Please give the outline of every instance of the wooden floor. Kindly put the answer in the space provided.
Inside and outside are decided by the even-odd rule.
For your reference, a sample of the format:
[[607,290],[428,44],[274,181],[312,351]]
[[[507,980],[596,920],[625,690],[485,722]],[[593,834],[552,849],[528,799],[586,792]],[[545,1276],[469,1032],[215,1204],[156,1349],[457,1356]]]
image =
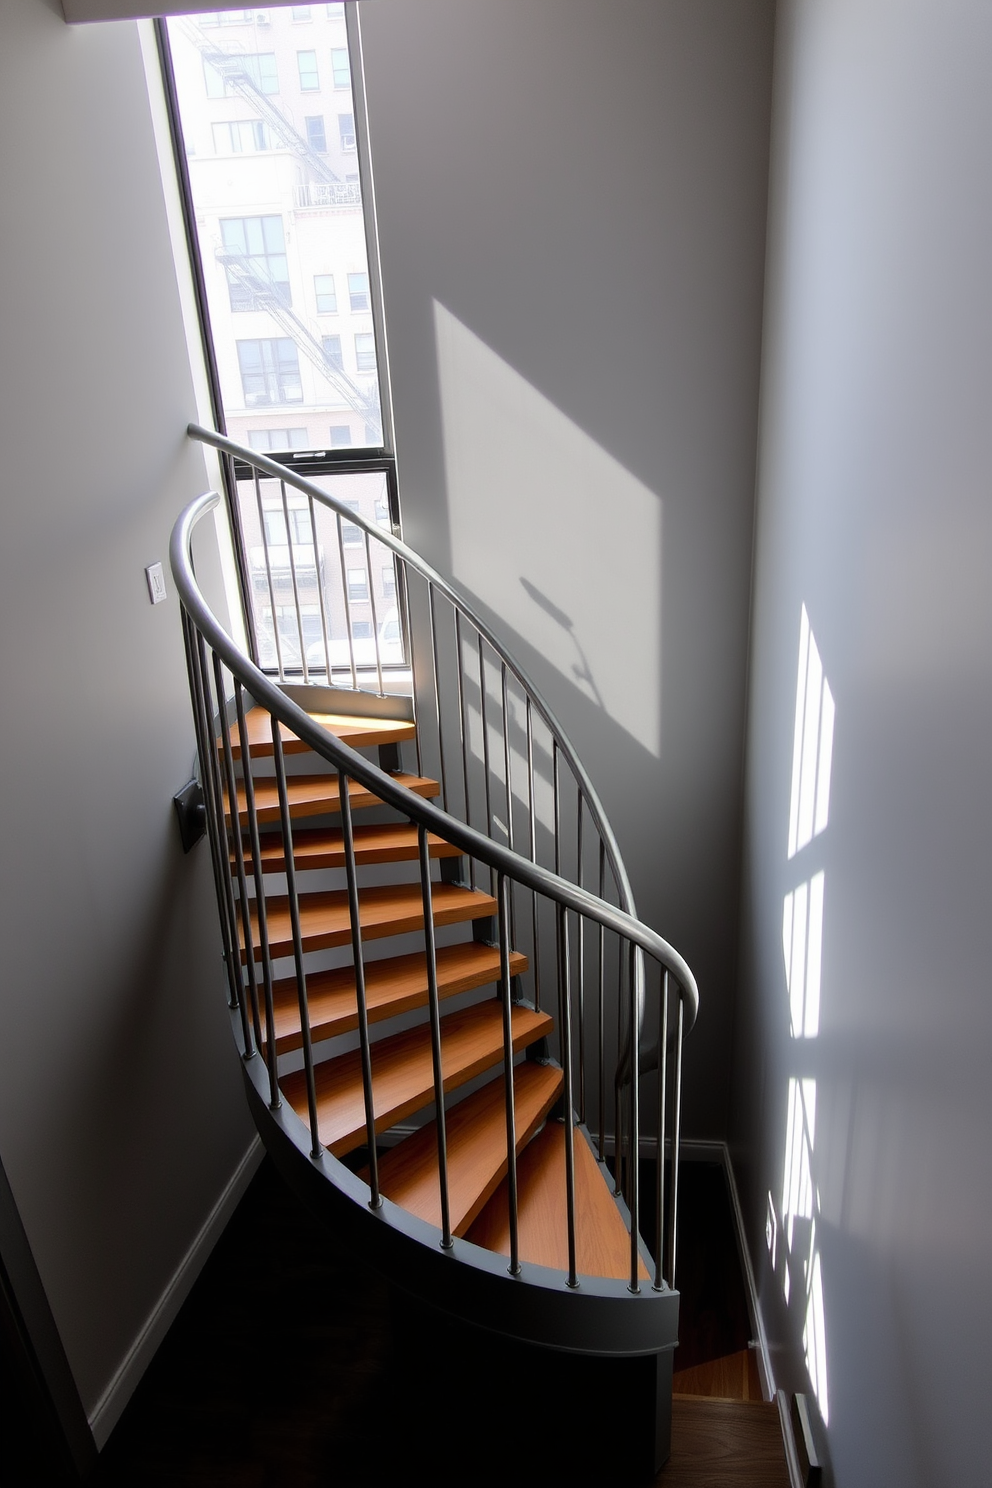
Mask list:
[[[103,1488],[336,1488],[409,1484],[467,1488],[593,1484],[606,1488],[628,1481],[615,1469],[626,1411],[639,1411],[637,1361],[580,1360],[505,1343],[426,1314],[337,1247],[333,1237],[304,1210],[265,1163],[252,1184],[103,1453],[94,1483]],[[788,1488],[774,1406],[679,1397],[673,1403],[673,1456],[656,1482],[659,1488]],[[687,1164],[682,1199],[684,1244],[693,1244],[695,1204],[705,1217],[713,1201]],[[684,1293],[683,1318],[702,1317],[712,1336],[720,1332],[704,1319],[711,1300],[704,1290],[701,1303]],[[684,1329],[675,1367],[700,1365]],[[739,1340],[740,1328],[728,1327],[716,1346]],[[725,1254],[733,1257],[733,1237],[726,1237]]]

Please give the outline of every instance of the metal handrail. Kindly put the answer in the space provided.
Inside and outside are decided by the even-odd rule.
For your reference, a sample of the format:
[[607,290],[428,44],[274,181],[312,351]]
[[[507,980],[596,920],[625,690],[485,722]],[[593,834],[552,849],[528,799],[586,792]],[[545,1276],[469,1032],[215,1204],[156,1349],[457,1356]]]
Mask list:
[[[170,562],[181,602],[199,632],[255,701],[326,761],[416,822],[501,874],[612,931],[653,958],[675,978],[685,1017],[684,1033],[689,1033],[698,1012],[699,998],[695,978],[683,957],[661,936],[630,914],[498,843],[419,796],[314,721],[242,652],[217,620],[202,595],[194,575],[191,552],[192,532],[198,521],[221,502],[217,492],[208,492],[191,502],[176,522],[170,542]],[[400,556],[413,559],[428,575],[434,572],[397,538],[389,543]],[[240,456],[242,447],[206,430],[207,441]],[[305,481],[295,482],[311,494],[318,495],[337,510],[342,505]],[[252,461],[269,466],[280,479],[286,475],[285,468],[252,453]],[[358,516],[345,507],[344,514],[353,522]],[[438,586],[448,587],[438,575]]]
[[616,839],[598,795],[565,731],[535,685],[484,620],[456,588],[417,553],[393,534],[372,523],[321,487],[260,452],[249,449],[224,435],[192,422],[187,428],[190,437],[226,453],[297,489],[380,542],[444,596],[471,624],[513,675],[544,722],[583,793],[596,828],[605,844],[610,865],[622,907],[632,916],[636,915],[633,893]]

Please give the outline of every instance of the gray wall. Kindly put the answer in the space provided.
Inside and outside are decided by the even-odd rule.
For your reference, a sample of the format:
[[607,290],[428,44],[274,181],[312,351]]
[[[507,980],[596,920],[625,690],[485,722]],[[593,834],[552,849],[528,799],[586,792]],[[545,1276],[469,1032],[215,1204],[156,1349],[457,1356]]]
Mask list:
[[150,607],[142,568],[164,558],[173,516],[206,483],[203,462],[182,437],[195,406],[136,25],[66,28],[54,0],[6,0],[0,19],[0,168],[5,190],[0,223],[0,452],[0,681],[3,703],[4,822],[0,843],[0,923],[2,927],[0,1149],[85,1406],[91,1412],[145,1325],[247,1148],[250,1132],[227,1028],[214,903],[205,845],[184,859],[177,838],[170,796],[190,775],[194,748],[176,600]]
[[362,21],[405,535],[475,596],[547,695],[599,789],[628,863],[640,913],[683,951],[698,974],[704,1008],[687,1056],[686,1119],[691,1135],[724,1135],[736,936],[741,767],[773,19],[772,0],[540,0],[370,0]]
[[[779,1231],[774,1275],[764,1238],[769,1189],[781,1217],[789,1077],[816,1082],[811,1164],[822,1280],[830,1450],[842,1488],[986,1483],[992,1201],[989,955],[992,697],[992,499],[992,188],[990,182],[992,10],[968,0],[791,0],[780,7],[747,770],[744,972],[736,1056],[735,1148],[780,1384],[802,1388],[807,1220],[795,1221],[790,1306],[784,1305],[784,1240]],[[800,614],[805,603],[836,709],[828,824],[790,860],[787,856]],[[824,872],[820,1015],[817,1036],[792,1038],[782,939],[784,896]]]

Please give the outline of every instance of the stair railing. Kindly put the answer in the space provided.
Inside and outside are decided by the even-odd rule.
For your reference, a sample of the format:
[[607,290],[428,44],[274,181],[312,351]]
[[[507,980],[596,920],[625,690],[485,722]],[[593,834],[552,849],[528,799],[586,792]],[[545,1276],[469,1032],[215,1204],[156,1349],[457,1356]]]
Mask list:
[[[343,521],[363,528],[366,553],[375,539],[398,560],[407,638],[411,636],[410,576],[415,573],[426,586],[436,740],[441,766],[442,806],[422,798],[322,728],[239,648],[214,617],[195,582],[191,554],[192,529],[220,498],[211,492],[189,505],[173,532],[171,558],[180,599],[232,1009],[236,1010],[245,1060],[264,1050],[270,1106],[282,1105],[272,961],[293,958],[312,1157],[321,1155],[314,1054],[291,810],[292,781],[285,768],[282,724],[338,773],[369,1161],[369,1204],[379,1210],[369,1024],[349,792],[362,787],[403,814],[418,830],[442,1209],[441,1246],[451,1248],[445,1151],[445,1115],[428,833],[457,846],[470,862],[488,873],[497,901],[494,941],[499,947],[512,1272],[518,1269],[512,1006],[522,997],[510,974],[510,947],[518,942],[522,916],[515,914],[514,889],[531,894],[531,985],[535,1007],[552,985],[557,1003],[557,1052],[563,1070],[569,1287],[577,1286],[573,1124],[585,1122],[589,962],[596,991],[593,1036],[599,1063],[600,1158],[605,1156],[603,1119],[608,1038],[604,1022],[608,960],[613,961],[620,1022],[615,1062],[628,1071],[616,1086],[628,1156],[623,1187],[631,1223],[630,1291],[639,1293],[640,1147],[641,1010],[648,994],[659,1005],[658,1096],[652,1121],[659,1160],[671,1148],[671,1197],[665,1213],[663,1160],[656,1165],[654,1286],[674,1282],[682,1043],[695,1018],[699,998],[692,974],[681,955],[628,911],[629,888],[616,845],[591,783],[547,708],[499,642],[448,583],[391,533],[382,532],[327,492],[218,434],[192,427],[192,435],[255,467],[255,491],[261,474],[276,481],[290,539],[287,484],[306,495],[312,520],[316,502],[332,511],[340,538]],[[450,606],[459,646],[461,625],[473,626],[481,661],[476,678],[487,808],[491,808],[491,755],[487,707],[492,695],[486,647],[498,661],[506,814],[513,819],[515,795],[510,778],[513,734],[507,698],[510,676],[524,692],[530,856],[491,836],[493,811],[487,809],[487,834],[449,811],[444,770],[445,706],[440,687],[438,595]],[[249,699],[269,712],[276,798],[263,813],[281,825],[286,893],[275,897],[265,880],[273,865],[262,858],[256,758],[247,746],[246,705]],[[535,716],[550,732],[553,870],[538,861],[534,760]],[[576,841],[571,878],[563,871],[561,770],[566,764],[577,787]],[[582,826],[588,819],[596,830],[600,894],[583,886]],[[464,731],[466,684],[460,663],[456,670],[458,721]],[[381,692],[385,667],[377,648],[374,676]],[[605,898],[608,866],[620,904]],[[357,685],[354,648],[347,669]],[[325,677],[335,671],[328,645]]]

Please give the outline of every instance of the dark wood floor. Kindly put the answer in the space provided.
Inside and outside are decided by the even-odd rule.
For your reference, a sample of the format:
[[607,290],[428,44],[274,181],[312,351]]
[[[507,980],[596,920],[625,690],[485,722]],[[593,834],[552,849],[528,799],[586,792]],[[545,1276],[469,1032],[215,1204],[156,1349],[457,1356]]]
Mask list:
[[[264,1163],[103,1453],[94,1483],[112,1488],[324,1488],[381,1484],[619,1484],[630,1422],[648,1408],[634,1361],[581,1360],[509,1344],[422,1311],[336,1245],[334,1237],[305,1210]],[[682,1196],[683,1339],[675,1367],[747,1347],[747,1317],[721,1170],[686,1164]],[[673,1461],[658,1482],[679,1488],[695,1483],[777,1485],[786,1479],[754,1473],[774,1448],[766,1406],[742,1405],[739,1425],[706,1401],[676,1402]],[[706,1465],[704,1475],[692,1477],[694,1458]],[[744,1441],[746,1460],[734,1447]]]

